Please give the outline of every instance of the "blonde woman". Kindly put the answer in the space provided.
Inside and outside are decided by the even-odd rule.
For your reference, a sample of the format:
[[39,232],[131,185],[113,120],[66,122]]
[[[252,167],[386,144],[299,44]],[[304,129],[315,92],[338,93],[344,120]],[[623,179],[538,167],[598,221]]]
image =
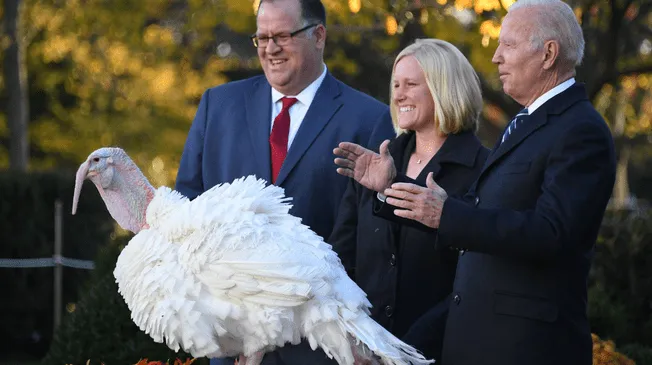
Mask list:
[[[477,177],[489,152],[475,135],[482,106],[482,98],[478,78],[469,62],[459,50],[448,42],[436,39],[421,39],[405,48],[396,58],[393,68],[390,89],[393,129],[391,125],[379,126],[370,145],[376,146],[387,137],[377,153],[352,143],[342,143],[334,150],[338,173],[352,178],[343,199],[333,233],[329,239],[350,275],[367,294],[373,306],[372,317],[394,334],[419,349],[429,358],[435,358],[439,365],[444,326],[457,263],[458,251],[436,251],[434,243],[436,232],[414,221],[396,217],[393,212],[395,208],[385,203],[381,192],[397,181],[412,182],[425,187],[427,177],[431,177],[449,193],[463,195]],[[384,165],[387,174],[372,181],[363,179],[365,169],[371,165]]]

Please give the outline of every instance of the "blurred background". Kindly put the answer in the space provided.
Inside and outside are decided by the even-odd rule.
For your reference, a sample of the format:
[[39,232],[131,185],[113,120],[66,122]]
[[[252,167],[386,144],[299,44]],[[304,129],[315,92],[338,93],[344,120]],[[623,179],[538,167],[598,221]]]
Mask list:
[[[76,169],[95,148],[112,145],[124,147],[155,186],[173,186],[185,138],[204,89],[262,73],[249,35],[255,31],[255,0],[4,0],[0,6],[0,236],[0,364],[108,364],[133,364],[144,358],[172,362],[190,357],[154,343],[134,326],[111,275],[117,255],[130,236],[115,226],[94,187],[86,183],[77,216],[69,215]],[[648,202],[652,197],[652,142],[652,0],[568,0],[583,28],[587,47],[583,65],[579,68],[577,79],[586,84],[590,99],[611,127],[618,153],[618,176],[611,203],[604,221],[589,282],[589,311],[594,339],[595,364],[652,364],[652,216]],[[491,62],[502,19],[513,0],[322,0],[328,10],[326,64],[337,78],[387,103],[392,63],[397,52],[417,38],[432,37],[448,40],[463,51],[480,75],[485,104],[479,135],[490,148],[510,118],[521,108],[502,93],[496,68]]]

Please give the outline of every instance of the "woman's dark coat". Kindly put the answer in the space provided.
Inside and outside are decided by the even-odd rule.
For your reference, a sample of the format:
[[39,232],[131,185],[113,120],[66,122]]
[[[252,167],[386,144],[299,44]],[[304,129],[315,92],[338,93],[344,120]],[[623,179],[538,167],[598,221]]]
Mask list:
[[[399,224],[383,218],[383,214],[392,215],[394,220],[403,220],[393,215],[391,207],[379,201],[376,193],[363,187],[351,179],[343,198],[333,232],[328,241],[340,257],[348,273],[366,293],[373,306],[371,312],[374,319],[393,334],[419,349],[426,357],[440,360],[441,347],[446,315],[448,310],[447,297],[451,292],[457,263],[458,251],[451,250],[439,251],[435,250],[436,231],[419,229],[410,219]],[[416,179],[417,184],[424,186],[428,173],[433,172],[435,181],[451,195],[463,195],[476,179],[488,154],[487,150],[472,132],[463,132],[456,135],[450,135],[436,154],[426,165]],[[411,153],[415,147],[415,133],[409,132],[392,140],[389,146],[400,180],[412,180],[404,176]],[[380,141],[374,144],[376,151]]]

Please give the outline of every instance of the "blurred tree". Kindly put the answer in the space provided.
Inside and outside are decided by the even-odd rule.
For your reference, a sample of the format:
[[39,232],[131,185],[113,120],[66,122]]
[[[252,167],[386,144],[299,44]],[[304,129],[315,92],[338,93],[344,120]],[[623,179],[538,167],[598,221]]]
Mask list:
[[[136,2],[125,0],[5,0],[1,6],[4,34],[0,40],[0,54],[4,63],[0,88],[4,112],[0,117],[0,167],[9,167],[25,147],[6,147],[10,143],[27,143],[27,134],[15,132],[29,124],[29,165],[36,169],[57,168],[74,169],[93,150],[101,146],[118,145],[126,149],[154,185],[173,184],[185,137],[204,89],[227,81],[260,73],[260,66],[248,36],[255,31],[255,11],[260,0],[144,0]],[[502,19],[513,0],[323,0],[328,12],[328,33],[326,61],[330,71],[343,81],[383,101],[388,102],[391,69],[396,53],[419,37],[434,37],[447,40],[459,47],[469,59],[480,76],[485,102],[480,134],[486,145],[492,145],[506,122],[519,108],[502,90],[492,58]],[[584,63],[578,70],[578,79],[586,84],[592,101],[609,122],[616,138],[619,160],[615,207],[626,206],[628,194],[629,161],[633,161],[637,171],[643,171],[649,163],[648,141],[652,106],[652,83],[651,0],[567,0],[581,22],[587,45]],[[22,110],[13,100],[27,100],[31,102]],[[636,178],[638,186],[647,186],[647,179]],[[22,56],[26,67],[23,71],[17,69]]]
[[[497,42],[501,22],[513,0],[324,0],[328,16],[328,44],[326,50],[326,63],[336,76],[387,103],[389,80],[394,57],[403,48],[419,37],[434,37],[447,40],[459,47],[470,60],[480,76],[485,104],[481,136],[491,146],[508,120],[521,107],[503,93],[496,67],[491,61]],[[652,74],[652,53],[650,12],[652,5],[650,1],[622,0],[603,2],[588,0],[568,0],[582,26],[586,42],[586,50],[583,64],[578,69],[578,80],[586,84],[589,97],[594,103],[615,87],[634,77],[637,93],[647,94],[652,87],[652,82],[646,81]],[[618,148],[635,135],[646,135],[650,127],[638,128],[635,133],[632,126],[641,122],[626,118],[628,133],[617,137]],[[644,118],[646,114],[645,103],[639,101],[632,103],[630,99],[625,99],[625,108]],[[603,115],[613,125],[615,105],[607,102]],[[241,11],[248,12],[251,19],[255,12],[242,6]],[[647,138],[638,138],[635,143],[645,142]],[[240,14],[238,18],[246,18],[246,14]]]
[[220,71],[228,65],[212,53],[207,52],[206,33],[210,34],[219,20],[219,9],[215,7],[202,7],[196,2],[149,0],[140,2],[70,1],[55,1],[32,1],[28,12],[30,21],[38,30],[38,37],[30,47],[30,68],[34,69],[33,83],[45,95],[35,98],[42,103],[35,116],[32,131],[39,153],[38,167],[50,167],[66,162],[80,163],[93,150],[99,147],[118,144],[130,152],[156,185],[168,184],[174,176],[181,148],[198,100],[205,88],[223,82]]
[[[222,58],[223,49],[214,45],[218,29],[229,26],[241,30],[251,26],[246,19],[239,19],[229,6],[242,6],[241,2],[207,4],[203,1],[175,1],[147,0],[136,3],[125,1],[110,2],[91,0],[86,1],[24,0],[24,15],[33,39],[26,47],[26,60],[30,73],[31,125],[33,168],[75,167],[93,150],[101,146],[120,145],[129,151],[153,182],[158,185],[169,184],[174,178],[185,136],[202,92],[207,88],[226,81],[221,71],[231,68],[240,61],[236,58]],[[16,108],[13,99],[7,98],[6,118],[0,119],[0,137],[6,138]],[[0,85],[9,94],[15,94],[12,79],[19,72],[5,67],[5,77]],[[0,163],[6,165],[6,158],[1,156]],[[6,50],[5,61],[11,58]],[[19,140],[11,134],[10,141]],[[8,154],[0,148],[0,155]]]
[[[619,159],[617,182],[614,191],[613,207],[621,208],[631,204],[628,179],[628,168],[631,155],[649,144],[652,82],[652,18],[650,1],[618,0],[603,2],[588,0],[568,0],[582,26],[586,43],[585,56],[577,71],[578,80],[585,83],[590,100],[597,105],[613,130]],[[485,103],[484,119],[480,131],[481,138],[489,145],[493,144],[510,116],[521,108],[502,91],[496,68],[491,62],[500,31],[500,24],[513,0],[390,0],[386,1],[349,1],[349,10],[338,1],[325,1],[338,20],[343,20],[346,12],[352,15],[354,24],[365,25],[365,20],[358,18],[363,14],[375,14],[377,19],[366,28],[359,30],[374,39],[398,38],[398,42],[390,43],[393,47],[385,48],[386,54],[394,55],[417,38],[434,37],[447,40],[459,47],[471,61],[480,77]],[[363,52],[354,55],[350,58],[359,64],[378,65],[378,54],[365,48]],[[387,59],[385,71],[376,69],[378,73],[390,75],[392,62]],[[385,36],[379,35],[377,26],[385,17]]]
[[25,7],[24,2],[17,0],[4,0],[4,10],[2,20],[4,27],[4,36],[0,38],[0,44],[4,50],[3,75],[6,85],[5,90],[7,95],[5,109],[10,133],[9,144],[9,167],[14,170],[21,171],[27,171],[29,156],[28,124],[29,116],[28,112],[29,102],[27,86],[27,71],[25,63],[25,55],[26,45],[29,41],[25,31],[23,15]]
[[[202,92],[207,88],[235,78],[261,73],[255,50],[247,37],[255,30],[255,11],[260,1],[146,0],[133,4],[126,1],[109,2],[96,0],[24,0],[27,29],[35,38],[27,47],[26,61],[30,72],[29,86],[33,167],[75,166],[98,146],[118,144],[127,149],[155,184],[168,184],[173,181],[185,136]],[[454,43],[465,53],[480,75],[486,104],[480,134],[486,144],[493,144],[507,120],[519,107],[502,92],[495,66],[491,62],[502,19],[513,0],[323,0],[328,12],[329,35],[325,61],[336,77],[388,103],[388,88],[394,56],[417,37],[437,37]],[[621,90],[629,78],[643,76],[627,94],[648,95],[652,82],[647,82],[652,66],[650,35],[650,2],[631,0],[604,2],[585,0],[569,0],[583,26],[587,45],[585,63],[578,69],[578,79],[586,82],[592,101],[601,101],[603,112],[612,125],[617,122],[613,117],[616,106],[613,89]],[[623,110],[633,110],[625,119],[627,133],[617,136],[619,151],[624,145],[637,146],[650,127],[634,129],[633,124],[643,125],[646,96],[635,102],[625,96]],[[0,137],[7,138],[7,120],[0,118]],[[7,164],[6,151],[0,150],[0,164]],[[628,162],[626,150],[621,159]],[[5,76],[5,92],[9,89]],[[642,116],[635,121],[631,115]]]
[[[502,128],[504,124],[520,107],[502,92],[496,67],[490,63],[500,30],[500,24],[513,0],[390,0],[386,12],[387,16],[396,18],[396,32],[401,40],[396,52],[419,37],[434,37],[447,40],[459,47],[471,61],[481,77],[484,98],[487,103],[487,120],[497,128]],[[584,63],[578,69],[578,79],[586,84],[590,99],[594,102],[607,85],[614,87],[623,81],[623,77],[652,74],[652,53],[650,12],[652,5],[650,1],[618,0],[603,2],[584,0],[566,1],[574,10],[582,26],[586,43]],[[644,81],[639,87],[648,91],[652,85]],[[382,6],[369,4],[369,11],[378,11]],[[359,13],[365,12],[364,5]]]

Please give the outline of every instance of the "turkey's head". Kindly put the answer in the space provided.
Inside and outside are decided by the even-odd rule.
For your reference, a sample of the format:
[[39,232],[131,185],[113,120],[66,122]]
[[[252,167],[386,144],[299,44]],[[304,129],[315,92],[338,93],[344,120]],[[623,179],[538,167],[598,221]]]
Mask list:
[[89,179],[97,188],[111,215],[121,227],[136,233],[147,226],[145,218],[146,209],[154,195],[154,189],[129,156],[121,148],[100,148],[90,154],[86,161],[81,164],[77,172],[73,199],[72,214],[76,213],[79,198],[84,179]]

